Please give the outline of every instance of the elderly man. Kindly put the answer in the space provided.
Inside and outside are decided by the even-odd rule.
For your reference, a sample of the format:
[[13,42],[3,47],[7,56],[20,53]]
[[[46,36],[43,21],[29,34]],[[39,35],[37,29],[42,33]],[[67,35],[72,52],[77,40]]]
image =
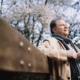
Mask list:
[[72,71],[76,68],[72,69],[73,67],[69,66],[72,64],[72,66],[75,66],[75,62],[74,65],[72,62],[74,62],[74,60],[80,56],[80,52],[79,54],[75,46],[71,41],[68,37],[67,39],[67,37],[69,33],[69,28],[66,23],[62,18],[58,18],[56,19],[51,21],[50,25],[50,29],[51,31],[52,37],[44,40],[42,44],[38,46],[38,49],[50,58],[51,58],[52,62],[52,72],[53,72],[51,76],[52,76],[52,80],[80,80],[76,78],[78,77],[77,76],[75,72],[76,71]]

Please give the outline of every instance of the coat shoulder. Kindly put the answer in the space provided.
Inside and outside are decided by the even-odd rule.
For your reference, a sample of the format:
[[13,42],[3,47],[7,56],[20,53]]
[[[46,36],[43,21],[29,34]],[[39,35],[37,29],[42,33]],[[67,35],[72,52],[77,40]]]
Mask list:
[[43,41],[48,41],[52,43],[53,42],[58,42],[58,40],[56,38],[52,37],[50,38],[48,38]]

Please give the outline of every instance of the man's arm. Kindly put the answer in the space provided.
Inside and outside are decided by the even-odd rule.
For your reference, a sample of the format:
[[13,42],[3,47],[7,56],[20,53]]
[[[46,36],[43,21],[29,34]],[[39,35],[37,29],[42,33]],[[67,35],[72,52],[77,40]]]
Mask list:
[[39,46],[38,47],[39,50],[43,53],[49,57],[53,60],[60,61],[60,60],[65,61],[67,61],[68,56],[70,58],[76,58],[77,57],[76,53],[72,50],[66,50],[58,48],[55,48],[55,43],[53,49],[50,44],[52,44],[47,40],[45,41]]
[[67,59],[67,54],[66,50],[55,48],[56,47],[54,43],[54,47],[52,48],[50,44],[52,44],[47,40],[45,41],[39,46],[38,47],[39,50],[52,59],[55,60],[59,61],[60,60],[66,61]]

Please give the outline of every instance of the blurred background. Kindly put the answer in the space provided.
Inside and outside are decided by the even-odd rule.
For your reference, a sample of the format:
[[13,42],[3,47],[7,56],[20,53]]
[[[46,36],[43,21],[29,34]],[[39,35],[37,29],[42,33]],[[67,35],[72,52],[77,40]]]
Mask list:
[[0,17],[4,18],[5,20],[19,31],[34,45],[37,46],[46,38],[50,37],[50,35],[49,24],[51,20],[58,16],[64,18],[66,21],[70,29],[69,39],[70,37],[75,44],[80,44],[80,0],[0,0]]

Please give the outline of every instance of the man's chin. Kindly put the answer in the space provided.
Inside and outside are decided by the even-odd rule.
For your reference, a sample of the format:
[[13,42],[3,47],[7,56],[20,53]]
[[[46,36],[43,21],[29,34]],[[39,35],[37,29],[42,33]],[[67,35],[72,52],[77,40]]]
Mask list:
[[68,37],[69,34],[64,34],[66,38],[67,37]]

